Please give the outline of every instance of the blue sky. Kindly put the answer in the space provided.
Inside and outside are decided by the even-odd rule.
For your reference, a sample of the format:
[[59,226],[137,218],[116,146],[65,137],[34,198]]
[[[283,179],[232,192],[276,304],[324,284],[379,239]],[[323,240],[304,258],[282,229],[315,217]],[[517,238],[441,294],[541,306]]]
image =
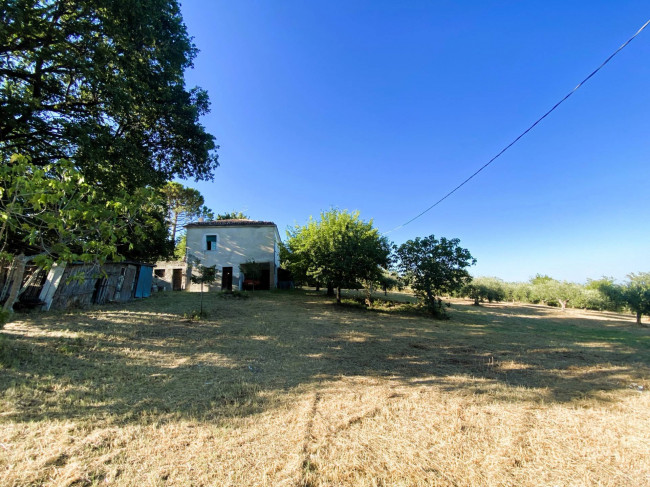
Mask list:
[[[186,78],[188,86],[199,85],[209,91],[213,110],[202,121],[220,144],[220,164],[213,182],[181,181],[200,190],[214,211],[240,210],[255,219],[275,221],[281,232],[331,207],[358,211],[384,233],[417,215],[479,168],[560,99],[650,18],[647,1],[516,2],[274,1],[185,1],[181,4],[185,23],[200,52]],[[629,272],[650,271],[650,62],[650,27],[557,110],[482,173],[426,215],[387,236],[397,244],[420,235],[455,237],[479,260],[471,274],[496,276],[508,280],[526,280],[538,273],[578,282],[606,275],[622,280]]]

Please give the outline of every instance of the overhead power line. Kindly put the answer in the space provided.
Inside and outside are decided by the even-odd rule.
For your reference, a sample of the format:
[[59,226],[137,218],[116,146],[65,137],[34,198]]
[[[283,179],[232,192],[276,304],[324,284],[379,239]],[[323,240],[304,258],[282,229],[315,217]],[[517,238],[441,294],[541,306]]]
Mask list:
[[593,71],[574,88],[551,108],[493,157],[486,163],[454,188],[426,209],[414,217],[402,224],[384,233],[387,234],[402,228],[419,218],[444,201],[495,161],[499,157],[529,132],[556,109],[584,84],[597,73],[613,58],[621,51],[650,24],[649,19],[637,32],[626,41]]

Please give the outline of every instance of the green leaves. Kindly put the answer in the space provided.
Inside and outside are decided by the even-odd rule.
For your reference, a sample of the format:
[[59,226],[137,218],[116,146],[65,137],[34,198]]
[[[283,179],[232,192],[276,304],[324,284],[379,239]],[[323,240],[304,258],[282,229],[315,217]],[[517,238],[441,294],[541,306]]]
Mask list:
[[436,301],[436,296],[456,291],[462,288],[471,278],[466,268],[476,263],[468,250],[460,247],[458,238],[449,240],[443,237],[439,240],[433,235],[422,238],[418,237],[394,248],[398,262],[397,266],[418,297],[422,300],[433,313],[437,313],[441,311]]
[[289,232],[286,250],[283,254],[286,260],[283,264],[287,266],[298,280],[306,280],[322,284],[330,284],[334,287],[343,288],[358,287],[360,281],[370,280],[375,281],[381,276],[381,268],[389,264],[390,246],[387,240],[373,227],[372,222],[364,222],[359,217],[359,212],[352,213],[333,209],[321,214],[321,221],[311,220],[303,227],[297,226]]
[[216,215],[216,220],[222,220],[239,219],[246,220],[250,218],[242,212],[233,210],[233,211],[220,214]]
[[9,164],[0,166],[0,186],[5,190],[0,201],[0,250],[13,256],[21,252],[41,266],[48,267],[54,262],[89,261],[102,262],[107,259],[117,260],[121,258],[119,246],[132,240],[145,237],[146,227],[141,223],[154,227],[160,223],[150,216],[162,203],[153,189],[141,188],[131,191],[122,190],[114,191],[111,196],[104,194],[96,187],[89,185],[70,161],[62,160],[56,164],[40,167],[33,164],[28,156],[13,155]]
[[[141,0],[137,2],[93,0],[81,2],[28,2],[20,0],[6,0],[0,12],[0,99],[0,151],[4,163],[13,152],[29,155],[36,166],[55,163],[61,158],[70,159],[89,181],[104,183],[105,191],[123,185],[132,188],[159,184],[175,176],[210,180],[218,164],[214,137],[206,132],[198,120],[209,108],[207,94],[199,88],[187,89],[184,82],[184,70],[190,66],[197,51],[188,35],[176,0]],[[69,181],[66,175],[60,173],[61,181]]]
[[212,211],[204,205],[204,199],[198,190],[184,186],[179,183],[173,182],[169,182],[160,190],[167,203],[167,221],[170,227],[172,241],[176,242],[176,235],[178,226],[182,226],[188,223],[192,220],[202,217],[211,219],[215,216]]
[[628,280],[622,289],[622,294],[624,299],[632,311],[637,314],[637,323],[641,324],[641,315],[650,315],[650,272],[644,273],[632,273],[628,275]]

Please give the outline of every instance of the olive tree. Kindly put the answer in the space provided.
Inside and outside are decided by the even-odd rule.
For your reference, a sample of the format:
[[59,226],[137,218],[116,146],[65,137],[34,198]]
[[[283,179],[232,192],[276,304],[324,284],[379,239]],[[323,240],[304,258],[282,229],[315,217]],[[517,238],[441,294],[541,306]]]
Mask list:
[[507,295],[505,283],[498,278],[486,277],[478,277],[462,287],[459,294],[473,299],[476,306],[480,305],[480,302],[487,300],[490,304],[494,301],[499,302],[505,299]]
[[629,307],[636,315],[636,323],[641,325],[642,315],[650,315],[650,272],[632,273],[628,275],[628,281],[623,285],[622,290],[623,298]]

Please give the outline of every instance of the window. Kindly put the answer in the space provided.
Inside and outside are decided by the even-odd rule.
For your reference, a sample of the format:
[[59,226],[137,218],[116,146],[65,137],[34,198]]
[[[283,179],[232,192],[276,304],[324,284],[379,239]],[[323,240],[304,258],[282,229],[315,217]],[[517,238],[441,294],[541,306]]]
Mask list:
[[215,235],[206,235],[206,250],[209,251],[216,251],[217,247],[217,236]]
[[164,278],[165,276],[165,269],[155,269],[154,272],[155,276],[160,278]]

